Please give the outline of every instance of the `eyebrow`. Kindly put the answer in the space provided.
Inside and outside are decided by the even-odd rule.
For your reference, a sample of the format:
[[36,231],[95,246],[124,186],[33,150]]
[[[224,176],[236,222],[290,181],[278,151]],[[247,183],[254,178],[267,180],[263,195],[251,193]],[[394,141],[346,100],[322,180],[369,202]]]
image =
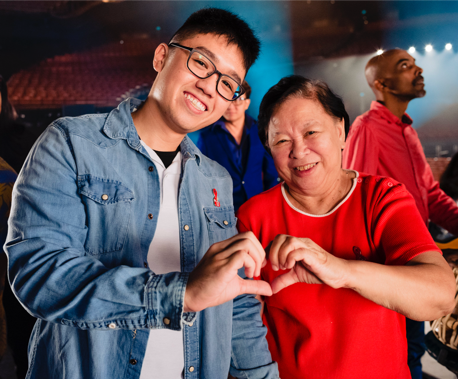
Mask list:
[[[407,58],[403,58],[399,60],[396,65],[397,66],[402,63],[406,61],[407,62],[411,60]],[[414,58],[413,60],[414,64],[416,61]]]
[[[203,52],[211,58],[213,62],[220,63],[220,61],[216,55],[214,53],[203,46],[199,46],[194,48],[195,50],[199,50]],[[241,85],[242,81],[241,79],[238,75],[234,70],[231,70],[229,76],[235,78]]]

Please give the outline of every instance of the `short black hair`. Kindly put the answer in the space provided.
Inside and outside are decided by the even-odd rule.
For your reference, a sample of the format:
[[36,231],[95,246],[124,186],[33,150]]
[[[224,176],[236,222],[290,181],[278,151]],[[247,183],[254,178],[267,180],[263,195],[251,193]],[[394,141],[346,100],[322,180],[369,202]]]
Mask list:
[[458,153],[455,153],[442,175],[440,179],[440,188],[449,196],[454,200],[458,200]]
[[226,10],[218,8],[204,8],[193,13],[173,36],[170,42],[180,42],[186,39],[191,38],[198,34],[214,34],[218,36],[225,36],[230,44],[235,44],[242,52],[244,59],[244,65],[247,72],[258,57],[260,52],[260,42],[253,31],[247,23],[235,14]]
[[318,80],[312,80],[299,75],[292,75],[283,78],[275,85],[268,90],[261,102],[258,119],[258,125],[259,137],[266,148],[270,151],[268,144],[268,127],[272,116],[275,110],[288,99],[291,97],[296,97],[318,101],[323,107],[326,113],[332,117],[340,120],[344,120],[345,126],[345,136],[347,136],[350,125],[349,117],[341,98],[332,91],[325,82]]
[[246,98],[246,99],[250,99],[251,94],[252,90],[250,85],[244,80],[242,84],[242,86],[244,89],[244,94]]

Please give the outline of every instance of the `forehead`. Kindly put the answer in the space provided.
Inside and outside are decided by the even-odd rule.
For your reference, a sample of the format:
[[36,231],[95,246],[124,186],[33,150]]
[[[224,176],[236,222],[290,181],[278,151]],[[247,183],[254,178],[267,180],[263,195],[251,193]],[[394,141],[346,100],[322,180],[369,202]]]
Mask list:
[[319,101],[308,99],[294,97],[287,100],[283,103],[274,111],[269,124],[269,128],[274,133],[291,133],[313,125],[326,125],[333,121],[332,117],[327,114]]
[[389,69],[396,69],[400,63],[407,61],[414,62],[415,62],[415,60],[410,54],[403,50],[397,50],[391,54],[387,57],[385,66]]
[[228,72],[223,70],[226,68],[232,69],[232,73],[237,75],[236,79],[240,79],[240,83],[244,79],[246,72],[244,65],[243,53],[236,43],[229,43],[226,36],[209,33],[210,34],[197,34],[191,37],[185,39],[179,42],[182,45],[200,50],[204,54],[213,61],[219,71],[225,74],[233,76]]

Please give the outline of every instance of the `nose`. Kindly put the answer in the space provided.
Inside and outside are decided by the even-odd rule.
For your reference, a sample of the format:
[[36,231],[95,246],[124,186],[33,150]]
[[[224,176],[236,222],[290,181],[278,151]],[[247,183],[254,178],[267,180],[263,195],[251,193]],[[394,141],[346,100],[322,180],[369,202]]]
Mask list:
[[290,156],[291,159],[300,159],[304,157],[306,155],[310,153],[310,150],[305,142],[301,139],[302,140],[293,140]]
[[198,79],[196,83],[196,87],[202,90],[202,92],[211,97],[214,97],[216,93],[216,89],[217,83],[219,77],[217,73],[213,73],[210,77],[203,79]]
[[421,67],[417,66],[416,67],[416,74],[417,76],[422,74],[423,73],[423,69]]

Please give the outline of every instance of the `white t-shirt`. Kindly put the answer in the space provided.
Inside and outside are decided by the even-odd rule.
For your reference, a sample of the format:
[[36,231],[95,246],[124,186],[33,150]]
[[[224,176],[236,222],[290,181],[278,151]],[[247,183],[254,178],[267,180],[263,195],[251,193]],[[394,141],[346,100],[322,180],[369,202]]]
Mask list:
[[[167,170],[158,155],[142,141],[143,145],[154,162],[156,167],[160,183],[161,202],[155,234],[148,251],[148,263],[151,270],[156,274],[181,271],[180,254],[180,243],[178,209],[178,188],[181,171],[182,154],[179,152]],[[179,379],[183,377],[184,359],[183,336],[182,331],[175,331],[167,329],[151,329],[141,372],[140,379]]]

